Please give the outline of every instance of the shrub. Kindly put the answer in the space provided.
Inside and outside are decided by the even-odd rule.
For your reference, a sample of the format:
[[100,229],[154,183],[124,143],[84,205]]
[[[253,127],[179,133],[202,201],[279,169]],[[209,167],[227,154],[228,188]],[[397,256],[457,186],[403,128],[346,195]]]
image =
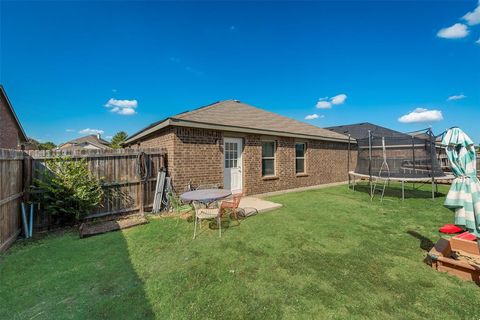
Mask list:
[[34,179],[32,189],[34,199],[42,205],[44,212],[58,218],[62,221],[74,221],[80,219],[101,203],[104,193],[101,186],[101,181],[95,177],[90,173],[85,159],[74,160],[70,157],[61,157],[59,156],[45,161],[46,169],[41,172],[39,179]]

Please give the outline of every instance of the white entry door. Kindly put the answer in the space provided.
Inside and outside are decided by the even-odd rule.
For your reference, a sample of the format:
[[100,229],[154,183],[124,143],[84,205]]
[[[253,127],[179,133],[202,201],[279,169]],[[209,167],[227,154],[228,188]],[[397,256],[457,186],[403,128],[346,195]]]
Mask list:
[[242,150],[243,148],[242,143],[243,143],[241,138],[224,138],[224,188],[229,189],[234,193],[238,193],[242,192]]

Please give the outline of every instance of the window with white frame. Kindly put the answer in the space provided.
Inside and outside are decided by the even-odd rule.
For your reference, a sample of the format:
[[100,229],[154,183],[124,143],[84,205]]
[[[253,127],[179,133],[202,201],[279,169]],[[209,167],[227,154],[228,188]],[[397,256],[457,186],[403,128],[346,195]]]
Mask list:
[[296,174],[306,173],[305,172],[305,161],[306,143],[296,143],[295,146],[295,166]]
[[238,143],[234,142],[225,142],[225,153],[224,151],[225,157],[225,168],[237,168],[239,164],[238,163]]
[[275,175],[275,153],[276,145],[275,141],[262,141],[262,176],[271,176]]

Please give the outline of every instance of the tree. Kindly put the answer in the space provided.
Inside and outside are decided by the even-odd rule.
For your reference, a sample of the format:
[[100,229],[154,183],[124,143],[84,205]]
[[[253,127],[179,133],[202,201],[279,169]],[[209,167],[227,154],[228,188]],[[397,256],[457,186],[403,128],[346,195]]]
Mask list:
[[75,160],[69,157],[64,157],[58,156],[54,158],[46,160],[45,163],[47,170],[39,171],[39,178],[34,180],[30,190],[35,201],[42,204],[44,212],[64,222],[73,222],[77,221],[93,210],[96,206],[100,205],[104,195],[101,185],[102,181],[93,176],[89,171],[87,163],[85,159]]
[[33,145],[35,146],[40,150],[51,150],[57,147],[56,144],[50,141],[49,141],[42,143],[32,138],[28,138],[28,142]]
[[55,148],[56,148],[56,144],[54,144],[54,143],[50,141],[46,141],[48,142],[40,143],[38,145],[39,150],[51,150]]
[[115,149],[118,149],[122,147],[121,144],[122,143],[127,139],[128,135],[126,132],[122,131],[118,132],[113,136],[113,137],[111,141],[111,147]]

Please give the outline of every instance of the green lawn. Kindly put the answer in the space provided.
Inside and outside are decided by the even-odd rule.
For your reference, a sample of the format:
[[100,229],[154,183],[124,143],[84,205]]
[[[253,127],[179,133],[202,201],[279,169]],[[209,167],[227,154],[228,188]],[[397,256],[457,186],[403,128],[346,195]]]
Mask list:
[[371,202],[365,192],[351,192],[345,185],[326,189],[281,195],[269,198],[284,205],[281,209],[249,218],[238,227],[231,226],[220,240],[216,230],[205,230],[196,240],[192,240],[193,227],[191,223],[170,218],[152,219],[148,225],[80,240],[77,234],[53,235],[43,240],[17,244],[0,258],[0,319],[209,319],[374,319],[478,319],[480,315],[480,288],[473,284],[433,270],[423,262],[427,250],[439,237],[437,230],[441,224],[453,222],[452,213],[442,207],[444,197],[432,202],[428,192],[421,192],[403,202],[398,197],[398,189],[381,203],[377,199]]

